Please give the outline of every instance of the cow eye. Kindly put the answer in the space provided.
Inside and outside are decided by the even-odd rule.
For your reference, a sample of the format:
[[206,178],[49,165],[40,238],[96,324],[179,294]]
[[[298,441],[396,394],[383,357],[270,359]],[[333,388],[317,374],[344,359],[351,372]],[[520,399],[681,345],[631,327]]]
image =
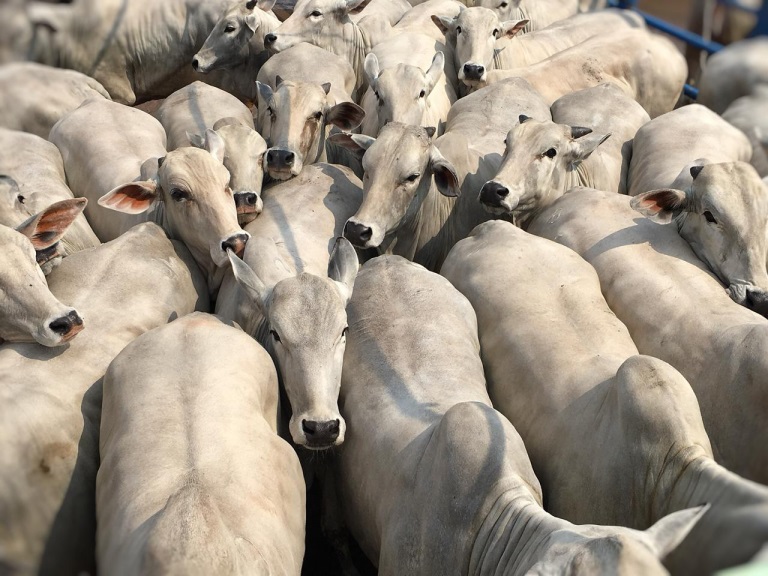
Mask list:
[[551,159],[552,158],[553,158],[556,156],[557,152],[555,149],[556,148],[550,148],[543,154],[546,156]]
[[342,333],[342,337],[346,337],[349,331],[349,327],[347,326],[343,329]]
[[322,117],[323,114],[322,111],[318,111],[312,115],[312,119],[319,121]]
[[275,330],[270,330],[269,332],[275,342],[281,342],[281,340],[278,334]]
[[318,17],[322,16],[322,14],[319,10],[315,10],[309,14],[312,17]]
[[412,182],[411,183],[416,181],[420,175],[419,173],[415,173],[410,175],[406,178],[407,183],[408,182]]
[[710,211],[705,211],[703,214],[707,222],[715,224],[717,224],[717,220],[716,219]]
[[421,90],[419,94],[419,98],[424,98],[426,94],[425,90]]
[[189,200],[191,196],[189,192],[185,190],[178,188],[172,188],[170,191],[170,195],[173,200],[177,202],[181,202]]
[[500,4],[500,8],[506,8],[508,6],[508,2],[503,2]]
[[494,29],[492,33],[493,37],[496,38],[498,37],[499,31],[498,29]]
[[462,28],[459,26],[457,26],[456,30],[457,34],[461,34],[462,32]]
[[274,111],[271,107],[268,107],[267,110],[268,115],[273,119],[274,119],[276,115]]
[[26,199],[25,198],[23,195],[18,195],[17,198],[20,204],[24,204]]
[[224,32],[229,33],[234,32],[236,28],[235,27],[233,24],[228,24],[225,28]]

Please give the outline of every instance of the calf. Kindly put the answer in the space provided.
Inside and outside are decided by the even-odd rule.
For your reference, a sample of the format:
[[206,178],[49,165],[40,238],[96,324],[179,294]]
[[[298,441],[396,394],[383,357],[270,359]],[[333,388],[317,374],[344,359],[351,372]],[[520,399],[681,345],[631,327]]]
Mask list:
[[[599,280],[593,268],[570,249],[527,233],[505,222],[484,223],[453,248],[441,271],[470,301],[478,316],[481,355],[492,402],[519,431],[541,481],[548,512],[577,523],[615,524],[643,528],[672,512],[707,502],[712,506],[672,557],[677,574],[706,574],[741,563],[752,556],[768,538],[768,488],[744,480],[715,463],[693,391],[683,377],[665,362],[639,354],[625,326],[614,316],[601,294]],[[587,490],[600,494],[600,499],[584,498]]]
[[0,347],[0,435],[3,439],[0,461],[0,562],[10,573],[72,575],[95,572],[95,482],[99,461],[98,442],[101,401],[101,380],[110,362],[125,346],[142,333],[207,305],[207,298],[200,299],[198,291],[205,292],[205,284],[188,252],[179,244],[174,245],[158,226],[146,222],[107,244],[69,256],[48,278],[52,294],[76,307],[89,326],[65,348],[48,349],[35,344],[5,344]]
[[116,575],[161,574],[300,574],[304,551],[305,487],[298,459],[291,447],[277,435],[278,387],[274,365],[265,350],[243,332],[208,314],[192,314],[139,336],[112,361],[104,378],[101,436],[99,440],[100,466],[96,481],[97,555],[100,572]]
[[349,308],[350,336],[345,358],[340,403],[351,428],[348,439],[339,450],[334,466],[339,499],[349,530],[382,576],[400,574],[521,574],[666,574],[659,561],[677,544],[702,512],[695,508],[665,518],[644,533],[626,528],[598,526],[577,526],[546,513],[541,506],[541,490],[519,435],[506,418],[492,408],[486,389],[475,315],[468,301],[443,278],[397,256],[383,256],[369,261],[360,273]]

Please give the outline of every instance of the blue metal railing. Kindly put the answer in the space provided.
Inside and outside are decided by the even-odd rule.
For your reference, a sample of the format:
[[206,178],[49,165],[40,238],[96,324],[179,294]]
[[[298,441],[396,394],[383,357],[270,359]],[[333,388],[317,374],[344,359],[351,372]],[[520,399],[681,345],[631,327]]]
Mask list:
[[[657,29],[694,47],[712,53],[717,52],[722,49],[723,45],[716,42],[706,40],[700,35],[669,23],[662,19],[637,9],[637,0],[609,0],[608,4],[613,7],[631,9],[639,13],[645,20],[648,26]],[[741,10],[757,14],[757,24],[749,35],[751,37],[768,34],[768,0],[764,0],[762,8],[756,9],[744,6],[737,0],[717,0],[722,4]],[[685,84],[684,93],[692,99],[696,99],[698,92],[698,88]]]

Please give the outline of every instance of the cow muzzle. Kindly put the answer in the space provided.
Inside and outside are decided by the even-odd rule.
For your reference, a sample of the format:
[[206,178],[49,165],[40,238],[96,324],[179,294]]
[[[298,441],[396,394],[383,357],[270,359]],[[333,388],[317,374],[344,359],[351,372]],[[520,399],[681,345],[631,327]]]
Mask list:
[[72,309],[66,314],[49,321],[42,337],[35,338],[40,344],[51,347],[60,345],[70,341],[85,328],[83,320],[79,315],[76,310]]
[[372,246],[371,241],[373,237],[373,229],[366,225],[352,220],[348,220],[345,225],[343,233],[344,237],[348,240],[355,246],[359,248],[367,248]]
[[510,201],[510,192],[508,188],[502,184],[496,181],[490,181],[485,183],[481,189],[479,196],[479,200],[485,209],[489,212],[495,214],[506,214],[512,212],[517,206],[517,202]]
[[194,57],[191,64],[194,71],[202,74],[206,74],[211,71],[212,65],[201,53],[197,53]]
[[302,417],[292,422],[290,427],[293,439],[296,444],[300,445],[312,450],[324,450],[342,444],[344,440],[346,425],[344,420],[339,414],[337,418],[323,419],[314,419],[308,415],[306,417]]
[[288,179],[299,174],[302,168],[302,162],[293,151],[287,149],[277,148],[270,148],[265,155],[266,170],[272,178],[283,180]]
[[229,259],[227,253],[230,250],[242,259],[247,242],[250,238],[250,234],[244,231],[234,234],[221,241],[217,250],[211,249],[211,256],[217,266],[222,267],[229,264]]
[[736,284],[731,284],[727,291],[730,297],[737,303],[763,316],[768,317],[768,291],[762,289],[752,285]]
[[237,213],[238,223],[243,226],[253,221],[263,211],[263,202],[259,195],[255,192],[247,191],[243,191],[234,193],[235,202]]
[[469,86],[473,86],[486,80],[486,75],[487,69],[483,65],[467,62],[461,68],[459,72],[459,79],[467,85]]

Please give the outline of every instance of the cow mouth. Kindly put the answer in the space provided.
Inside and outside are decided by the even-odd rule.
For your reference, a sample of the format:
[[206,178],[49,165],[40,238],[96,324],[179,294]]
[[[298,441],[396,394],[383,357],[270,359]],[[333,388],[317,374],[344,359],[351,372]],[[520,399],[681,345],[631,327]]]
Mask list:
[[66,343],[70,341],[74,338],[84,329],[84,325],[81,320],[81,324],[74,324],[71,330],[65,335],[61,338],[61,343]]

